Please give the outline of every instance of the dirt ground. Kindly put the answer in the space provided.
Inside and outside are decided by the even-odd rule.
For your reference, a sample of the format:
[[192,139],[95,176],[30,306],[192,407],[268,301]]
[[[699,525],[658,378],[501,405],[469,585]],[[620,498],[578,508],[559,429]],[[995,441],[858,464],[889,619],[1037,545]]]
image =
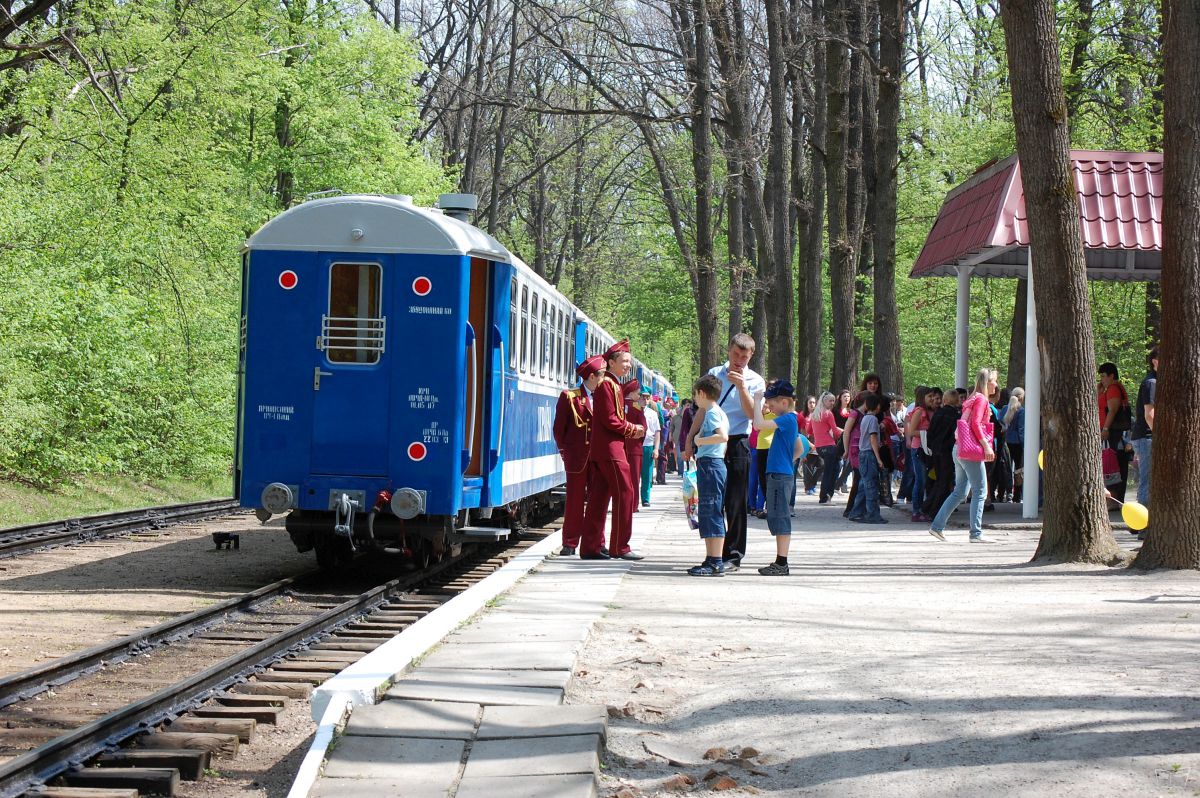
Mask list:
[[[886,528],[845,523],[840,504],[821,506],[803,495],[795,515],[790,577],[761,577],[754,569],[773,560],[774,546],[763,521],[752,520],[746,568],[722,579],[689,578],[683,570],[702,559],[702,546],[677,509],[676,489],[656,487],[655,508],[665,510],[657,529],[640,546],[648,559],[635,565],[582,655],[568,702],[608,704],[612,715],[601,796],[669,795],[668,781],[696,794],[800,796],[1017,796],[1200,795],[1200,605],[1200,573],[1142,573],[1096,567],[1028,565],[1039,533],[1029,530],[996,531],[997,545],[969,544],[961,521],[942,544],[897,514]],[[1121,531],[1118,541],[1130,549],[1138,544]]]
[[[0,561],[0,675],[13,673],[50,659],[117,638],[265,584],[316,568],[313,555],[296,553],[279,519],[262,526],[252,515],[240,514],[220,519],[169,527],[150,537],[117,538],[38,552]],[[241,534],[240,549],[216,551],[210,535],[217,530]]]

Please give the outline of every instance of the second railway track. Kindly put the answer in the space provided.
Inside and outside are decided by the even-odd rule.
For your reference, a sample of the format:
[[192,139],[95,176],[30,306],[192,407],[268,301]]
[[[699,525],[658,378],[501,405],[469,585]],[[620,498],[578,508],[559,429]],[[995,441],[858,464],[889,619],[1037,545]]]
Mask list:
[[117,642],[62,659],[0,681],[0,798],[14,798],[53,780],[70,787],[135,787],[143,794],[173,794],[179,779],[201,779],[212,758],[230,756],[253,736],[257,723],[273,723],[287,699],[306,697],[313,688],[463,590],[480,581],[551,530],[531,530],[521,541],[483,546],[422,573],[394,579],[361,592],[317,588],[304,577],[293,578],[175,620]]
[[235,499],[212,499],[203,501],[107,513],[64,520],[0,529],[0,558],[12,557],[34,551],[141,531],[159,529],[172,524],[223,516],[240,511]]

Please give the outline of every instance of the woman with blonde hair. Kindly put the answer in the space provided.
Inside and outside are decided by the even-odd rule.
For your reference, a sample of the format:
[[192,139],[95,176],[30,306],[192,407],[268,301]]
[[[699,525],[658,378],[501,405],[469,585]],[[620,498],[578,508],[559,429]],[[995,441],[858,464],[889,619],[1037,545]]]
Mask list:
[[1024,431],[1025,415],[1024,400],[1025,390],[1020,387],[1015,387],[1011,393],[1003,421],[1005,428],[1005,442],[1009,452],[1012,463],[1013,475],[1013,502],[1021,502],[1021,487],[1023,476]]
[[951,514],[965,498],[969,489],[971,493],[970,518],[970,543],[991,543],[996,542],[982,535],[982,515],[987,493],[986,463],[994,461],[993,437],[994,431],[988,397],[996,391],[998,374],[995,370],[984,368],[977,373],[973,390],[964,403],[956,431],[956,443],[953,450],[955,466],[955,488],[942,505],[931,525],[930,534],[941,541],[945,541],[944,530]]

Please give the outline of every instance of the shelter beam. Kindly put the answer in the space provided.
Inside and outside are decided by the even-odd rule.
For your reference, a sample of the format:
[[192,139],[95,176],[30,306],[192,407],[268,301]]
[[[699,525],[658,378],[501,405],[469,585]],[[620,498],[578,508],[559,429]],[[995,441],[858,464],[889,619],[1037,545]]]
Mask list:
[[966,387],[968,375],[969,312],[970,296],[970,278],[972,267],[959,265],[957,269],[957,292],[956,315],[955,350],[955,387]]
[[1022,519],[1035,519],[1039,516],[1040,472],[1038,465],[1038,454],[1041,449],[1040,432],[1041,378],[1037,330],[1035,293],[1032,262],[1033,256],[1030,249],[1027,285],[1026,340],[1025,363],[1025,402],[1023,466]]

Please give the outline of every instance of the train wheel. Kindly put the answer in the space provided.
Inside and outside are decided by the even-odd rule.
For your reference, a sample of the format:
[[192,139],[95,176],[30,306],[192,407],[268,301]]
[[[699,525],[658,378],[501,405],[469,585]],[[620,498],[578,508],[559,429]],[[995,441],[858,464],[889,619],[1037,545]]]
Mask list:
[[418,570],[426,570],[433,562],[432,546],[431,542],[423,538],[421,538],[413,550],[413,560]]

